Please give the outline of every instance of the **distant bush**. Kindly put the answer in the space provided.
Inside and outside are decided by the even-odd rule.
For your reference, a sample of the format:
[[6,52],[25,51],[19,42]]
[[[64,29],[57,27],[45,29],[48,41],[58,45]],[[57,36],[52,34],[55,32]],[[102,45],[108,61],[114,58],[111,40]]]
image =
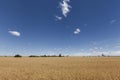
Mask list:
[[21,55],[17,54],[13,57],[23,57]]

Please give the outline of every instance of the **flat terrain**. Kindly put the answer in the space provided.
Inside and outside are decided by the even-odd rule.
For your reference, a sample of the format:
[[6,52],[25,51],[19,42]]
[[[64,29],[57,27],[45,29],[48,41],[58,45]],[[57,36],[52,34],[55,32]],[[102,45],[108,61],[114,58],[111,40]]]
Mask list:
[[59,58],[59,57],[39,58],[29,58],[25,57],[21,58],[5,57],[0,57],[0,80],[120,80],[120,57],[63,57]]

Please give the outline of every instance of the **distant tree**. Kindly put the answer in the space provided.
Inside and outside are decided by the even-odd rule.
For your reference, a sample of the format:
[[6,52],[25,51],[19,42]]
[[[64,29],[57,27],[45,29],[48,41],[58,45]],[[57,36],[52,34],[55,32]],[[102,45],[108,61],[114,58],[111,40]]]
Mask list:
[[40,56],[33,55],[28,56],[31,57],[38,57]]
[[21,55],[17,54],[13,57],[23,57]]
[[106,55],[102,54],[103,57],[106,57],[104,56]]
[[47,55],[42,55],[39,57],[47,57]]
[[61,53],[60,55],[59,53],[59,57],[62,57]]

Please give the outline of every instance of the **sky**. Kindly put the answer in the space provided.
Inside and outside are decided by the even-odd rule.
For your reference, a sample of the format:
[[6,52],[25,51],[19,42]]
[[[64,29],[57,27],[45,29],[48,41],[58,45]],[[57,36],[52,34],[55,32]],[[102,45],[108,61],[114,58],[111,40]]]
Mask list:
[[0,55],[13,55],[17,54],[26,55],[44,55],[42,54],[51,55],[56,55],[60,54],[65,55],[76,55],[89,56],[105,54],[106,55],[120,55],[120,0],[0,0]]

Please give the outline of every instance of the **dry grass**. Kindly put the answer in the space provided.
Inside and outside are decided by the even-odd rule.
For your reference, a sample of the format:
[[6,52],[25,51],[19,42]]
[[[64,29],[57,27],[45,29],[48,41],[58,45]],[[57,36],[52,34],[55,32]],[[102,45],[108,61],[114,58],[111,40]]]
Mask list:
[[68,57],[56,58],[58,57],[50,58],[9,58],[11,57],[2,58],[1,56],[0,61],[0,80],[120,80],[120,57]]

